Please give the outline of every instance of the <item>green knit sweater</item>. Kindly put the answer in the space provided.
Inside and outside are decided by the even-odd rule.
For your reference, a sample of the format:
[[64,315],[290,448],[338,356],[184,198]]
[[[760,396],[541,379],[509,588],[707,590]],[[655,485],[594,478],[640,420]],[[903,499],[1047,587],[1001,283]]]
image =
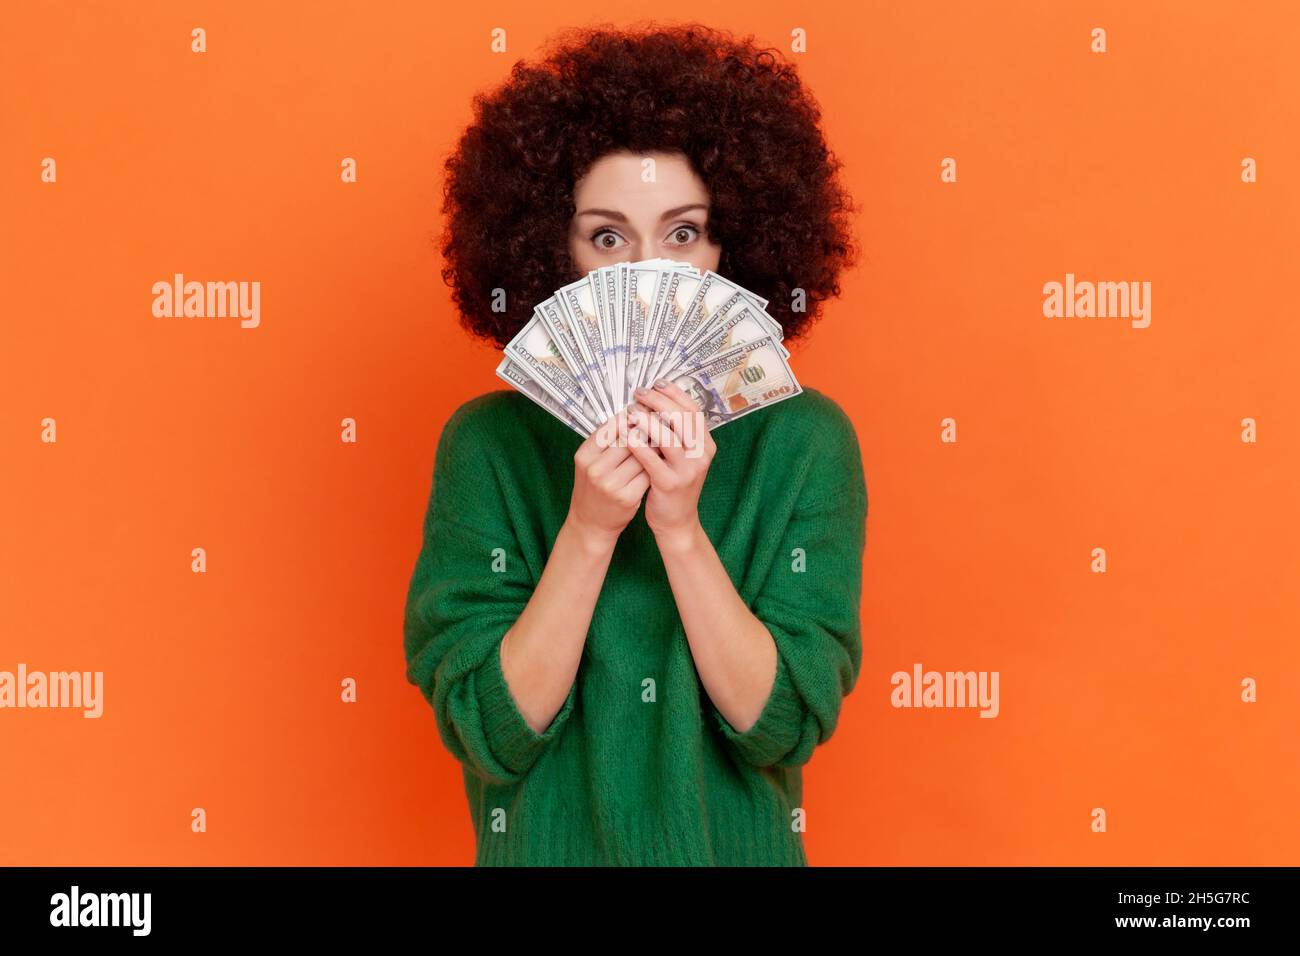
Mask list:
[[731,727],[703,690],[643,504],[618,540],[593,616],[575,682],[551,725],[540,736],[525,722],[503,678],[497,646],[532,594],[571,502],[575,451],[583,438],[517,391],[496,391],[469,400],[450,416],[438,444],[423,541],[409,585],[404,624],[407,676],[431,704],[442,741],[460,763],[477,842],[476,865],[617,865],[662,866],[804,865],[801,768],[837,726],[843,698],[856,683],[861,654],[859,610],[867,499],[858,443],[853,425],[834,400],[808,387],[803,393],[713,430],[716,449],[699,501],[700,521],[744,603],[769,630],[779,653],[774,687],[757,722],[743,734]]

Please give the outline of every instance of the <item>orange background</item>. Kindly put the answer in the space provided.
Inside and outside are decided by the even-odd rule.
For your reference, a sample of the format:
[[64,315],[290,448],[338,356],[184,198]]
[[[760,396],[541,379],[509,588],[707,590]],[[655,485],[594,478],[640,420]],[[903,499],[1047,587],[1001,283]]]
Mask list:
[[[813,864],[1286,864],[1300,857],[1300,730],[1297,584],[1300,573],[1300,330],[1295,307],[1300,13],[1292,3],[782,3],[658,4],[664,20],[702,18],[788,50],[791,28],[807,30],[808,52],[797,57],[858,203],[864,260],[791,363],[802,382],[831,394],[857,422],[869,488],[862,671],[835,734],[806,767],[807,850]],[[404,675],[401,618],[442,422],[465,399],[498,387],[495,350],[460,333],[437,270],[441,160],[468,118],[471,93],[495,84],[557,28],[605,20],[609,4],[495,1],[489,4],[32,3],[8,11],[0,67],[0,264],[9,305],[0,329],[0,445],[3,449],[0,669],[104,670],[105,716],[63,710],[0,711],[0,864],[471,864],[474,844],[458,766],[441,745],[430,709]],[[918,662],[928,669],[1000,671],[1002,714],[891,708],[889,676]],[[1152,323],[1042,317],[1042,285],[1070,272],[1082,279],[1152,282]],[[262,282],[262,324],[151,316],[153,281],[186,278]],[[1089,52],[1092,27],[1107,28],[1109,53]],[[489,30],[507,28],[508,53],[490,53]],[[189,52],[192,27],[207,28],[208,53]],[[1259,421],[1259,444],[1240,442],[1243,417]],[[340,680],[358,679],[358,703],[340,703]],[[342,418],[358,420],[359,443],[340,443]],[[58,184],[40,182],[42,157],[58,160]],[[1090,572],[1092,548],[1107,548],[1109,573]],[[193,547],[208,549],[208,574],[190,572]],[[1259,161],[1259,183],[1240,182],[1244,156]],[[44,417],[58,420],[58,444],[39,442]],[[342,184],[339,162],[356,157],[359,182]],[[190,833],[191,808],[207,809],[208,832]],[[1259,681],[1259,703],[1240,702],[1245,676]],[[958,160],[958,182],[939,182],[944,156]],[[1108,832],[1090,832],[1091,808],[1107,809]],[[947,416],[958,420],[958,443],[939,442]]]

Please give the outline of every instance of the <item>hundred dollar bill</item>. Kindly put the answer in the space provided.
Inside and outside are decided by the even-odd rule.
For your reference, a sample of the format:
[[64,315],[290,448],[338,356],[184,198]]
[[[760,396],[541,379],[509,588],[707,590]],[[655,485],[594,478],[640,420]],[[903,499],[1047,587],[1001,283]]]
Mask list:
[[[663,372],[659,377],[668,377],[691,369],[728,350],[772,334],[769,326],[759,320],[763,310],[754,311],[748,304],[730,309],[721,320],[712,324],[706,335],[696,338],[695,343],[687,349],[682,349],[680,358],[667,360]],[[783,359],[788,359],[790,354],[778,340],[776,346]]]
[[591,429],[585,429],[563,404],[552,396],[535,380],[525,373],[524,369],[507,355],[497,367],[495,374],[583,437],[590,435]]
[[680,317],[675,328],[670,331],[661,364],[655,371],[655,377],[662,377],[671,368],[671,363],[684,361],[698,339],[705,334],[724,316],[733,309],[748,306],[753,310],[758,321],[770,323],[769,333],[779,340],[784,335],[781,327],[765,313],[766,300],[758,297],[713,271],[707,271],[694,289],[689,291],[690,301],[679,301]]
[[678,301],[680,315],[674,325],[667,330],[664,354],[660,360],[660,365],[655,369],[654,377],[661,378],[671,362],[682,357],[678,351],[678,344],[688,342],[693,336],[695,330],[701,322],[707,319],[709,312],[708,305],[718,298],[718,291],[728,291],[722,288],[719,281],[722,278],[712,271],[707,271],[692,292],[688,301]]
[[565,318],[555,295],[535,306],[535,314],[541,322],[586,396],[597,416],[594,420],[598,423],[609,417],[604,410],[600,400],[604,387],[601,367],[594,362],[587,362],[583,357],[576,335]]
[[706,427],[710,430],[750,413],[801,393],[802,389],[777,347],[778,343],[770,335],[730,349],[711,358],[706,362],[671,379],[701,405],[705,415]]
[[[604,348],[599,315],[596,308],[592,283],[587,277],[562,287],[554,296],[563,311],[565,319],[573,330],[582,355],[584,365],[594,363],[604,368]],[[601,382],[599,402],[607,416],[613,414],[612,397],[608,392],[608,380]]]
[[677,354],[679,358],[689,354],[700,341],[712,334],[725,319],[738,309],[748,309],[755,320],[779,341],[784,338],[783,327],[767,313],[766,308],[757,304],[760,300],[747,290],[738,287],[715,306],[708,307],[698,323],[694,333],[688,337],[683,337],[677,344]]
[[534,315],[504,349],[506,355],[516,361],[527,375],[553,396],[579,424],[594,430],[596,421],[600,420],[598,413],[586,397],[559,350],[542,323],[538,314]]
[[605,294],[603,279],[598,270],[592,270],[587,278],[600,341],[599,347],[594,355],[602,370],[608,400],[611,410],[618,411],[610,385],[612,380],[609,361],[610,333],[604,298]]
[[596,296],[605,332],[605,359],[607,371],[607,383],[612,402],[612,410],[618,412],[627,403],[618,401],[623,391],[620,344],[620,337],[618,300],[620,267],[616,265],[596,270],[593,281],[597,291]]
[[626,312],[623,325],[627,330],[625,342],[625,388],[623,398],[625,404],[630,402],[632,390],[639,380],[639,372],[645,358],[647,325],[654,306],[655,294],[664,273],[660,260],[630,264],[626,270],[624,305]]
[[666,274],[666,281],[656,295],[656,310],[652,320],[652,326],[647,333],[650,346],[644,362],[638,387],[647,385],[659,377],[658,372],[673,340],[672,335],[704,277],[683,273],[673,272]]
[[650,265],[638,269],[638,287],[636,308],[644,309],[643,326],[638,340],[632,343],[633,355],[633,372],[630,377],[629,392],[647,383],[647,373],[662,342],[659,335],[662,324],[663,311],[674,285],[672,277],[684,275],[698,281],[699,271],[684,264],[674,263],[662,268],[656,265],[663,260],[650,260]]
[[[621,409],[627,403],[622,399],[625,388],[625,351],[623,322],[625,315],[625,293],[626,263],[618,263],[610,269],[613,288],[612,293],[607,290],[607,301],[610,313],[609,319],[612,332],[613,352],[612,356],[613,376],[611,384],[611,391],[616,409]],[[607,276],[607,283],[611,280]]]

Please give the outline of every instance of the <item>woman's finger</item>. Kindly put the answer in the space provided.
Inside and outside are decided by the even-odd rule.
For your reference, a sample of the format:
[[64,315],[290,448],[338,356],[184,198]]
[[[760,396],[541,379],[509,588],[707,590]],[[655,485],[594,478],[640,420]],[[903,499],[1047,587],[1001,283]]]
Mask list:
[[[654,409],[670,423],[673,433],[670,438],[677,453],[670,457],[675,468],[683,457],[698,457],[687,453],[698,441],[698,437],[704,425],[703,414],[695,403],[687,398],[690,408],[685,407],[664,391],[652,390],[646,394],[637,397],[637,402]],[[685,395],[679,388],[679,394]]]
[[669,413],[668,417],[680,420],[683,415],[697,410],[694,406],[688,409],[679,404],[677,400],[663,391],[652,389],[648,389],[643,392],[634,393],[635,400],[657,411]]
[[629,491],[639,498],[648,490],[651,484],[651,480],[649,475],[643,468],[637,476],[633,478],[626,488]]
[[[640,404],[640,400],[633,407],[632,416],[637,424],[649,434],[651,441],[671,467],[677,468],[684,456],[683,443],[671,420],[662,416],[659,411]],[[670,411],[674,415],[681,415],[680,409]]]
[[627,423],[625,413],[620,413],[618,419],[610,418],[611,428],[602,440],[610,442],[605,447],[599,448],[594,460],[590,465],[588,473],[594,477],[607,473],[620,465],[631,456],[627,446]]
[[638,475],[646,473],[644,467],[631,451],[630,446],[623,449],[628,452],[628,458],[612,470],[611,479],[617,487],[621,488],[632,482]]
[[663,414],[666,420],[680,436],[682,431],[681,424],[683,417],[697,410],[693,408],[689,409],[683,408],[675,399],[662,392],[648,389],[644,394],[635,395],[636,402]]
[[670,397],[685,409],[693,412],[702,411],[701,406],[683,389],[670,379],[662,378],[656,380],[653,384],[653,389],[658,391]]
[[632,456],[627,446],[612,446],[602,451],[600,455],[590,466],[587,471],[587,475],[594,480],[614,471]]
[[685,410],[689,420],[684,422],[685,426],[681,434],[683,447],[690,449],[703,446],[706,442],[707,428],[701,405],[683,389],[670,379],[657,379],[653,385],[653,392],[665,395],[672,399]]
[[672,469],[665,460],[661,459],[655,449],[647,444],[648,436],[638,427],[634,427],[632,433],[634,439],[639,437],[641,441],[633,440],[629,442],[629,448],[648,474],[652,483],[666,487],[671,486],[674,474]]

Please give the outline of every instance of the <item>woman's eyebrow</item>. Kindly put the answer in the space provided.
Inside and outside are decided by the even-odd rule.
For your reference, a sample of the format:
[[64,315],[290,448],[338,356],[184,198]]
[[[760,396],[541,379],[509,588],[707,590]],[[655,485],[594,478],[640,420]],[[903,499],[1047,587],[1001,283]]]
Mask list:
[[618,211],[596,208],[592,208],[575,213],[577,216],[590,215],[596,215],[616,220],[622,222],[627,222],[627,217]]
[[[577,212],[575,216],[594,215],[601,216],[621,222],[627,222],[627,218],[623,213],[613,210],[598,208],[592,208]],[[704,203],[693,203],[674,208],[666,211],[660,217],[661,221],[676,217],[688,211],[696,209],[707,209],[708,205]]]
[[693,203],[668,210],[662,214],[661,221],[676,217],[688,211],[696,209],[709,209],[706,203]]

